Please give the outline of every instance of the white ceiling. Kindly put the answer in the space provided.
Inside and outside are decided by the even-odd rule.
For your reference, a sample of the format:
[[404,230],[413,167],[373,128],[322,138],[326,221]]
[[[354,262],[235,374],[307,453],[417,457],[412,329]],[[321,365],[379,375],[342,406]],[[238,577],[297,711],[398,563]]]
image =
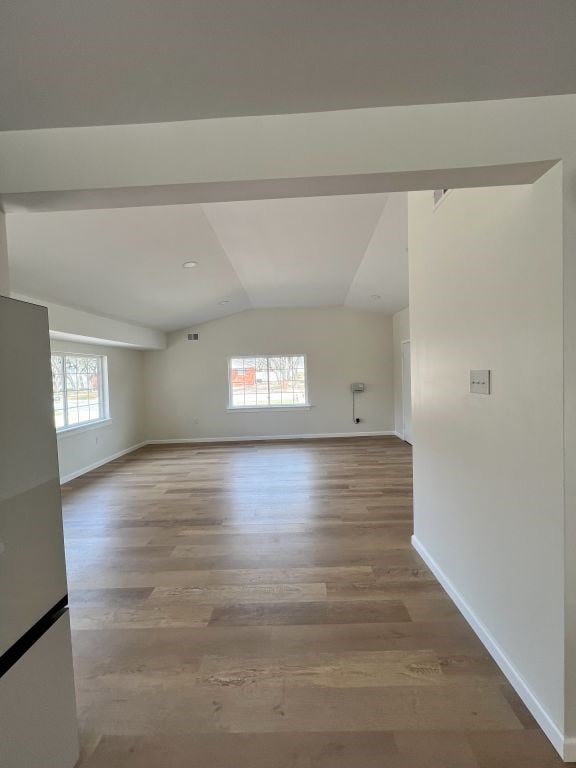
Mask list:
[[226,203],[204,204],[203,209],[227,254],[254,307],[298,306],[305,307],[343,304],[352,280],[361,262],[386,200],[386,195],[359,195],[353,196],[248,201],[232,204]]
[[69,0],[0,0],[0,130],[89,125],[156,122],[230,116],[289,113],[380,106],[480,100],[576,92],[575,40],[576,34],[576,1],[567,0],[335,0]]
[[[11,284],[15,292],[167,331],[186,327],[251,308],[270,307],[345,306],[391,313],[408,304],[406,195],[400,193],[338,196],[96,210],[7,215]],[[199,262],[196,269],[181,268],[187,259]]]
[[374,230],[366,251],[347,293],[345,304],[352,308],[367,309],[367,297],[370,297],[370,306],[376,309],[383,307],[389,312],[396,312],[408,305],[408,215],[406,194],[393,194],[388,196],[387,202]]

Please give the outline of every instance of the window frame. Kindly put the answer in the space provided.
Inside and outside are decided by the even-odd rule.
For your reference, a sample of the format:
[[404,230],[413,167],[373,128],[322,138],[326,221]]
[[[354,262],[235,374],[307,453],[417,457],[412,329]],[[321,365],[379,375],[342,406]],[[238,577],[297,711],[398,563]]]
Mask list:
[[[228,357],[227,364],[228,388],[228,403],[227,410],[230,412],[255,412],[284,411],[302,409],[308,409],[312,408],[309,398],[308,373],[308,361],[306,353],[270,353],[266,354],[249,354],[233,355]],[[276,357],[296,357],[303,358],[305,376],[304,380],[305,402],[296,404],[272,404],[260,405],[254,404],[239,406],[233,405],[232,370],[232,360],[264,358],[268,360]]]
[[[106,355],[96,354],[69,352],[54,350],[51,354],[51,358],[56,357],[62,358],[63,412],[65,424],[60,427],[55,426],[56,434],[61,435],[76,431],[85,430],[111,422],[109,406],[108,363]],[[97,360],[98,372],[98,391],[101,414],[99,418],[86,420],[78,423],[68,424],[67,392],[66,379],[66,358],[87,358]],[[53,392],[53,413],[55,421],[54,396]]]

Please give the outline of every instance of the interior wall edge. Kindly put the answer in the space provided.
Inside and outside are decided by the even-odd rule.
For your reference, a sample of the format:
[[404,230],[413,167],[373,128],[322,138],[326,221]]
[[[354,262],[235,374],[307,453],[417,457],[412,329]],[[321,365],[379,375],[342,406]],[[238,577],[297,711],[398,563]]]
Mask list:
[[65,475],[60,475],[60,483],[62,485],[87,473],[139,449],[147,445],[147,441],[143,441],[102,459],[90,465],[83,467]]
[[410,328],[409,305],[393,314],[393,377],[394,399],[394,425],[399,437],[403,439],[404,435],[403,401],[402,380],[403,376],[402,369],[402,343],[410,340]]
[[[167,338],[164,332],[125,321],[107,317],[88,310],[78,309],[17,292],[12,294],[14,298],[30,303],[44,306],[48,309],[49,327],[52,339],[56,341],[69,341],[73,343],[84,343],[107,346],[116,346],[140,351],[149,350],[162,350],[166,348]],[[0,234],[0,251],[1,249],[1,232]]]
[[8,251],[6,227],[6,218],[4,213],[0,209],[0,295],[6,296],[10,296],[10,279],[9,270]]
[[452,600],[498,666],[531,713],[564,761],[568,762],[576,760],[576,738],[568,738],[551,717],[506,654],[493,637],[490,631],[467,602],[422,541],[414,534],[411,539],[412,545],[421,557]]
[[250,442],[273,441],[284,441],[308,439],[324,439],[347,438],[388,436],[398,436],[394,430],[382,430],[378,431],[351,432],[329,433],[313,433],[278,435],[235,436],[219,437],[160,439],[152,439],[147,441],[147,445],[178,444],[210,443],[217,444],[223,442]]

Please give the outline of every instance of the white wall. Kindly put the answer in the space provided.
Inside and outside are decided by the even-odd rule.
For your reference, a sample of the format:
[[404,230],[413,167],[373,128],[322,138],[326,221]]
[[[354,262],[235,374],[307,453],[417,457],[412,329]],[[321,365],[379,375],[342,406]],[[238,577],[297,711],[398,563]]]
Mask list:
[[570,747],[570,758],[576,761],[576,560],[574,553],[576,549],[576,341],[574,337],[576,329],[576,160],[563,162],[564,178],[564,259],[563,268],[564,350],[564,462],[565,496],[565,564],[566,628],[565,646],[566,650],[566,732],[572,735]]
[[[170,334],[166,351],[145,352],[147,436],[152,439],[221,438],[251,436],[338,434],[390,431],[393,427],[392,323],[390,316],[338,308],[251,310],[199,326],[200,339],[198,343],[187,342],[185,331]],[[306,353],[308,357],[309,398],[313,407],[308,410],[250,413],[228,412],[227,359],[233,355]],[[357,396],[358,414],[363,420],[356,426],[352,420],[350,384],[356,381],[366,382],[366,392]]]
[[[457,596],[509,662],[508,672],[515,673],[541,723],[561,750],[565,724],[564,697],[564,578],[563,443],[562,168],[557,165],[533,186],[453,191],[434,212],[431,192],[412,193],[409,197],[410,309],[412,355],[415,501],[415,535],[425,554],[432,558]],[[469,394],[469,369],[493,370],[493,394],[485,396]]]
[[9,270],[8,253],[6,227],[6,217],[0,210],[0,295],[9,296],[10,294],[9,279]]
[[410,339],[410,323],[409,308],[407,307],[393,315],[393,359],[394,381],[394,417],[395,431],[402,436],[403,433],[403,408],[402,385],[402,342]]
[[106,355],[108,366],[109,400],[111,422],[101,425],[95,425],[64,433],[58,434],[58,449],[61,478],[64,482],[87,468],[103,463],[108,459],[133,447],[144,441],[143,386],[142,380],[143,370],[143,352],[116,347],[107,347],[51,340],[51,348],[53,352],[62,352]]
[[[266,116],[145,125],[6,132],[0,134],[0,193],[24,193],[24,199],[12,199],[12,205],[45,206],[63,204],[91,204],[134,204],[133,187],[141,187],[140,202],[162,199],[167,186],[174,202],[212,200],[289,194],[379,192],[513,182],[521,183],[519,175],[526,170],[515,164],[561,159],[564,171],[565,226],[563,251],[564,287],[564,468],[566,479],[566,603],[569,610],[568,647],[576,647],[576,558],[570,556],[576,549],[576,146],[576,95],[466,103],[425,105],[296,115]],[[576,734],[576,654],[572,653],[568,707],[573,713],[567,732]],[[576,760],[576,740],[567,747]]]

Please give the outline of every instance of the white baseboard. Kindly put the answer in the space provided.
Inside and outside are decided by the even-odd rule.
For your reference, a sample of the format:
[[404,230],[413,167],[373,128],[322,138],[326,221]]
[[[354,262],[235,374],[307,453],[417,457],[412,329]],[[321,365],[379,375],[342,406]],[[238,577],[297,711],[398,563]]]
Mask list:
[[396,435],[395,431],[374,431],[370,432],[344,433],[309,434],[256,436],[193,438],[183,438],[148,440],[116,453],[66,475],[61,476],[60,481],[62,485],[106,464],[147,445],[211,443],[232,442],[274,441],[287,440],[367,437]]
[[98,468],[106,464],[147,445],[147,441],[144,441],[100,460],[88,466],[84,467],[66,475],[60,476],[60,484],[62,485],[93,470]]
[[147,441],[147,444],[153,445],[162,444],[185,444],[208,443],[237,442],[272,441],[284,441],[308,439],[353,438],[358,437],[392,436],[396,435],[395,431],[391,430],[378,431],[347,433],[326,433],[304,434],[243,436],[221,437],[187,438],[161,439],[155,439]]
[[561,755],[564,761],[569,763],[572,762],[576,762],[576,737],[571,737],[569,738],[564,738],[563,755],[561,752]]
[[411,540],[413,546],[453,601],[476,634],[536,720],[552,744],[564,761],[569,762],[576,760],[576,739],[566,737],[551,718],[502,649],[495,640],[488,629],[477,616],[442,569],[423,544],[415,535]]

